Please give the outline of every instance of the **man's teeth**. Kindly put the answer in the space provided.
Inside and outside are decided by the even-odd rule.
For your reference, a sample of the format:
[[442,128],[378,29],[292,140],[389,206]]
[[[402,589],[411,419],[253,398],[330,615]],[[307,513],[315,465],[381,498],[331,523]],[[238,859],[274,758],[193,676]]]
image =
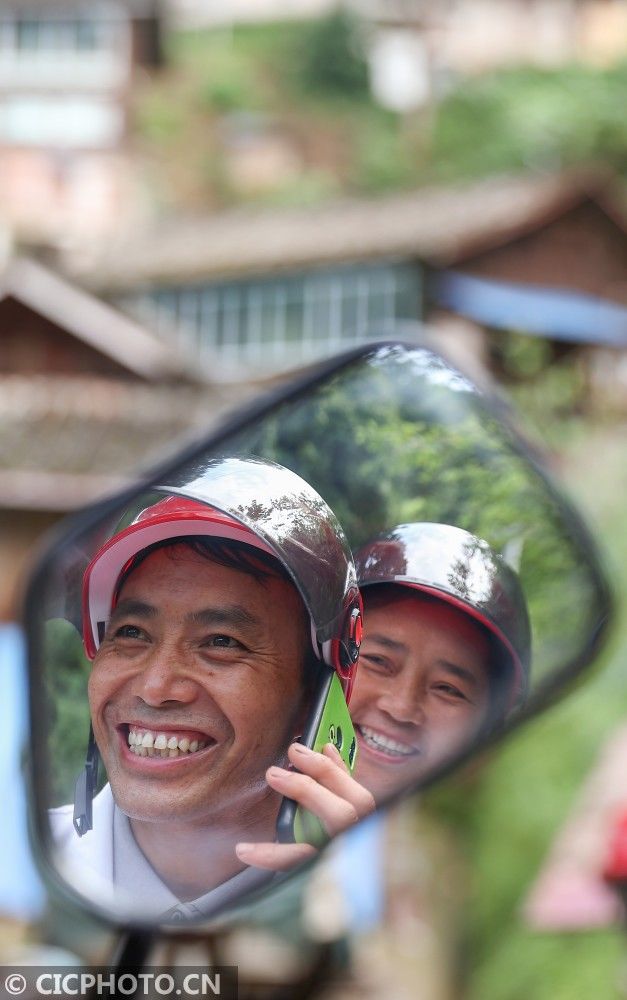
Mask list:
[[374,749],[382,751],[392,755],[407,756],[418,752],[416,748],[396,741],[370,728],[360,725],[359,730],[366,744]]
[[183,755],[188,755],[203,749],[208,742],[195,739],[191,740],[187,737],[179,737],[142,729],[136,729],[130,728],[128,734],[128,743],[130,751],[139,756],[148,756],[152,757],[159,756],[163,758],[173,758]]

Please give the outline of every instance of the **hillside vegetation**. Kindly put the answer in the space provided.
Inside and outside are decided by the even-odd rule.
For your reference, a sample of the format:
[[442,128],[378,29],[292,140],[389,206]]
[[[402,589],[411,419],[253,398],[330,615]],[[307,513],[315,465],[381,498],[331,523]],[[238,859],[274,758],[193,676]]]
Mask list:
[[[370,96],[364,50],[363,27],[341,12],[318,22],[295,22],[172,33],[167,40],[167,68],[139,83],[135,109],[135,145],[150,194],[164,210],[220,207],[237,203],[308,204],[339,194],[368,195],[430,183],[455,181],[522,169],[549,170],[592,159],[601,161],[627,175],[627,118],[624,113],[624,95],[627,90],[627,63],[604,69],[572,65],[561,70],[513,68],[470,79],[438,78],[439,94],[428,108],[404,117],[376,107]],[[267,154],[274,158],[264,177],[241,179],[240,172],[247,153],[259,164]]]

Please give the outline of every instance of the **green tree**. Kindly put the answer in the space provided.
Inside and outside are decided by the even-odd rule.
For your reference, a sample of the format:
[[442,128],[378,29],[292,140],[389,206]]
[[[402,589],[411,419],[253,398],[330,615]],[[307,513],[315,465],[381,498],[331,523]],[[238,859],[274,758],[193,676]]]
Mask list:
[[385,530],[409,521],[437,521],[456,525],[479,535],[500,551],[513,548],[520,551],[520,575],[528,601],[534,635],[534,674],[537,680],[575,651],[595,620],[597,611],[593,587],[581,551],[561,510],[541,480],[513,446],[509,435],[484,406],[478,394],[436,359],[426,362],[423,352],[414,352],[414,363],[392,351],[382,358],[360,361],[296,401],[287,403],[276,413],[234,440],[235,449],[284,463],[312,484],[335,511],[354,549]]
[[343,8],[338,8],[324,17],[307,25],[298,41],[296,56],[299,76],[304,89],[310,88],[316,91],[350,98],[368,93],[368,69],[361,42],[360,23],[356,17]]
[[75,783],[84,761],[90,722],[87,688],[90,666],[84,651],[80,634],[70,622],[58,618],[47,621],[45,629],[45,654],[47,689],[50,705],[51,724],[49,750],[50,754],[52,787],[51,792],[51,805],[59,805],[72,801]]

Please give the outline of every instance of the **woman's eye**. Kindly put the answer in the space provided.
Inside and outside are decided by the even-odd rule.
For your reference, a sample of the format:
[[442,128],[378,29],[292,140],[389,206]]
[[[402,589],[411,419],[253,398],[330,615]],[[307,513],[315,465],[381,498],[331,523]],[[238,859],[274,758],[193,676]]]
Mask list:
[[466,701],[470,700],[466,694],[460,689],[448,683],[440,683],[435,685],[434,686],[436,691],[456,700]]
[[360,662],[373,669],[387,672],[392,670],[392,665],[386,657],[361,651],[360,658]]

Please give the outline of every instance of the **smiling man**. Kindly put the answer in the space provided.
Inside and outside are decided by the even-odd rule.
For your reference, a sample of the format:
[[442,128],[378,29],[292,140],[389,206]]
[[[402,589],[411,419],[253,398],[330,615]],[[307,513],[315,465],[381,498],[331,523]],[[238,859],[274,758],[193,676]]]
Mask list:
[[[348,636],[359,600],[353,563],[340,526],[325,502],[299,477],[275,464],[257,460],[223,459],[191,471],[181,481],[141,500],[122,526],[96,553],[85,573],[83,595],[85,649],[93,664],[88,686],[92,727],[85,770],[78,783],[75,806],[52,810],[53,831],[63,867],[74,872],[74,881],[92,879],[95,892],[111,886],[118,901],[152,916],[196,916],[238,896],[255,877],[235,850],[237,842],[273,839],[281,792],[290,793],[292,775],[284,770],[291,741],[301,733],[322,670],[335,669],[348,688],[356,658]],[[103,761],[109,782],[91,803],[98,755]],[[265,775],[277,771],[272,788]]]

